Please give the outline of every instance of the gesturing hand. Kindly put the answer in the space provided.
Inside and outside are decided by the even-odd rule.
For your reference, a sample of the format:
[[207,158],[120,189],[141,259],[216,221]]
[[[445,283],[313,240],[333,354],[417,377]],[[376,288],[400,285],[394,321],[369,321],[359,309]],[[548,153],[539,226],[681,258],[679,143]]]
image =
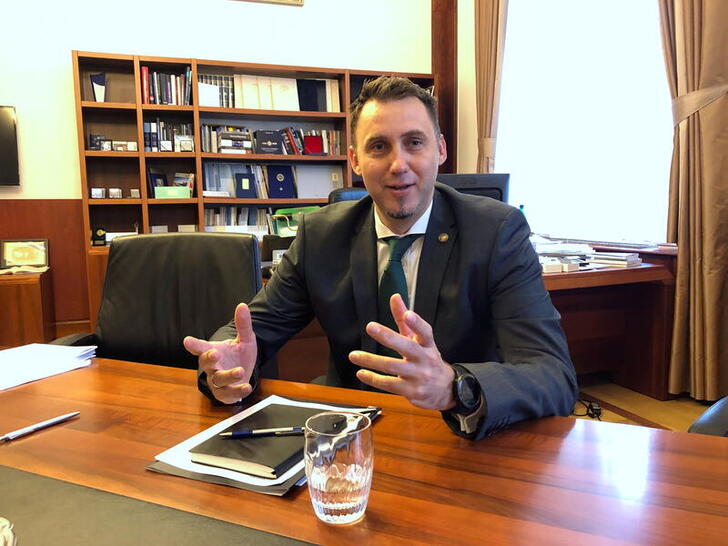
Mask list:
[[358,370],[357,377],[363,382],[371,386],[406,397],[413,405],[426,409],[447,410],[455,405],[452,393],[452,383],[455,375],[452,367],[443,361],[435,343],[431,326],[417,314],[407,309],[400,295],[395,293],[390,300],[391,311],[400,332],[398,333],[376,322],[370,322],[366,328],[367,333],[376,341],[398,352],[404,358],[400,359],[377,355],[363,351],[352,351],[349,356],[351,362],[359,366],[380,371],[390,375],[384,375],[368,370]]
[[247,396],[253,391],[249,383],[255,364],[257,356],[257,345],[255,336],[253,332],[250,312],[247,305],[240,303],[235,310],[235,324],[237,335],[235,339],[228,340],[221,342],[210,342],[189,336],[184,339],[184,347],[191,353],[198,356],[198,365],[200,370],[206,373],[207,381],[213,395],[222,402],[227,404],[236,402]]

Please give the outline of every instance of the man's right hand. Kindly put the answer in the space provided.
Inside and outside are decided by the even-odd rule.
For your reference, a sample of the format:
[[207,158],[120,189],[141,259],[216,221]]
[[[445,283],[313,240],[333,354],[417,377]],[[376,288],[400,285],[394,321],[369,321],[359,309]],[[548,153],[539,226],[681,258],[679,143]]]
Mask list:
[[184,339],[184,347],[191,353],[198,356],[198,365],[200,370],[206,373],[207,383],[216,399],[227,404],[238,402],[252,392],[252,388],[249,382],[257,359],[257,343],[252,327],[251,315],[248,306],[240,303],[235,310],[235,324],[237,335],[235,339],[228,340],[221,342],[210,342],[189,336]]

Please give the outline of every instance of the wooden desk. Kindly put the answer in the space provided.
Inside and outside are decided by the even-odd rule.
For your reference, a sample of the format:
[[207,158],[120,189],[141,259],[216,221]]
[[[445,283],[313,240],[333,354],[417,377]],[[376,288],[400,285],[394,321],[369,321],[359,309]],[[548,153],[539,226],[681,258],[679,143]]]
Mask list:
[[674,291],[674,276],[664,265],[643,264],[638,267],[603,269],[544,275],[544,284],[549,291],[555,307],[562,314],[562,323],[577,373],[581,375],[606,371],[612,372],[615,382],[638,392],[662,400],[668,399],[667,381],[672,334],[672,323]]
[[154,455],[230,415],[234,409],[214,407],[195,390],[195,371],[98,359],[91,368],[74,371],[0,393],[0,431],[6,432],[67,411],[81,410],[81,418],[0,446],[0,464],[258,529],[322,544],[614,544],[618,541],[659,544],[723,544],[728,528],[728,439],[567,418],[550,418],[520,424],[477,444],[452,435],[436,412],[420,410],[396,396],[277,381],[262,381],[261,396],[273,393],[307,399],[379,404],[385,412],[374,424],[375,470],[367,514],[360,524],[346,527],[326,526],[314,517],[306,487],[280,498],[144,471]]
[[50,270],[43,273],[30,273],[11,275],[0,275],[0,348],[4,348],[31,343],[46,343],[55,337],[53,292],[52,291],[51,274]]

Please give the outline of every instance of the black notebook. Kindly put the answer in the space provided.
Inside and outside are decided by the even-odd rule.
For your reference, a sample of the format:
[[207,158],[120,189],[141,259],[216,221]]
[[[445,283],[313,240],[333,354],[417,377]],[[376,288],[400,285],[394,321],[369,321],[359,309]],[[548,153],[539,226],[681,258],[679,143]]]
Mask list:
[[[266,478],[278,478],[303,458],[304,436],[277,436],[235,439],[226,438],[216,435],[190,449],[191,460],[194,462],[228,469]],[[250,429],[262,429],[282,427],[304,426],[307,419],[325,410],[318,408],[310,408],[278,404],[270,404],[220,432],[232,432]]]

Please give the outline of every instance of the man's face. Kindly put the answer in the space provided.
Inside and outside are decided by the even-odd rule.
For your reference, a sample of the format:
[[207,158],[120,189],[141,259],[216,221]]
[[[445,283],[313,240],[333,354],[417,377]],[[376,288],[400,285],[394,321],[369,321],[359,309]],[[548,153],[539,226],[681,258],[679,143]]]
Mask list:
[[436,135],[433,124],[423,103],[414,96],[401,100],[383,102],[369,101],[363,107],[358,121],[355,138],[356,148],[349,148],[349,158],[354,172],[362,176],[367,190],[373,198],[380,220],[396,233],[404,233],[411,227],[431,203],[438,168],[447,158],[443,135]]

